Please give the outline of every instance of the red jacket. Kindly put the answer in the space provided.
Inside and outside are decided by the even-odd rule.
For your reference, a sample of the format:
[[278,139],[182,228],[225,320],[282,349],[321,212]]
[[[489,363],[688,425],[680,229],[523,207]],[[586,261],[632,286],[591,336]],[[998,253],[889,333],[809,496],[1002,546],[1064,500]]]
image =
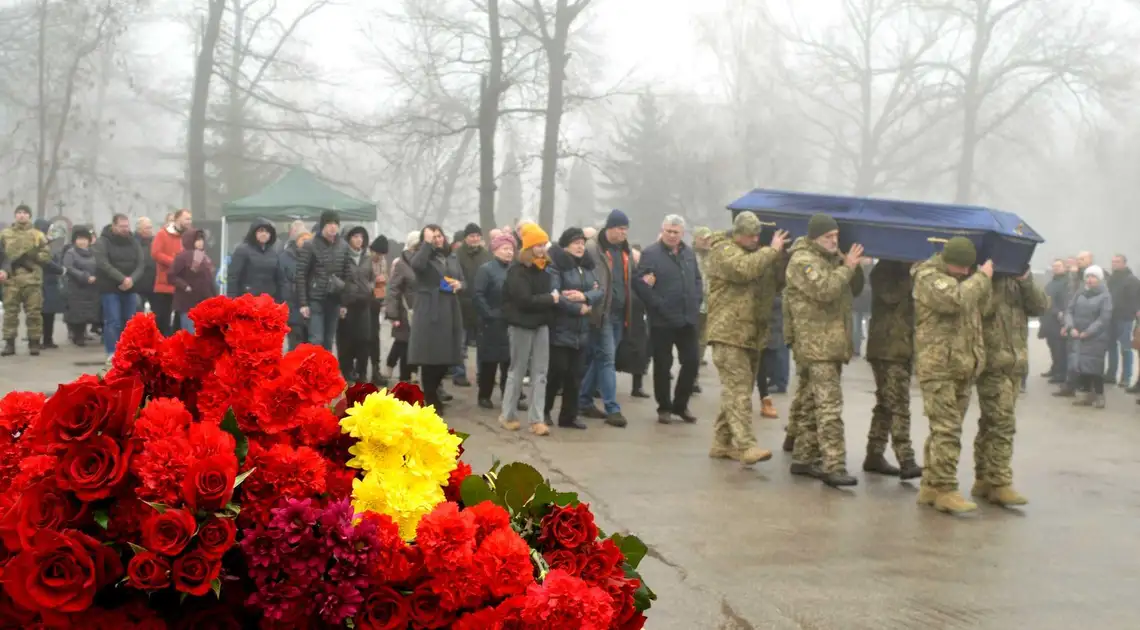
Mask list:
[[174,261],[174,257],[183,250],[182,235],[167,228],[163,228],[155,236],[151,246],[151,255],[155,263],[156,271],[154,290],[157,293],[173,294],[175,290],[168,276]]

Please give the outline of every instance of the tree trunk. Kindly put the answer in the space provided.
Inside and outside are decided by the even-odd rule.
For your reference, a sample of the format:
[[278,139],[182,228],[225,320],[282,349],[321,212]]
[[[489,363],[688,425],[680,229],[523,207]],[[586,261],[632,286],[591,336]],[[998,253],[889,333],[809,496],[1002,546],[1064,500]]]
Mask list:
[[564,92],[565,72],[567,64],[567,45],[570,23],[576,15],[567,10],[567,0],[558,0],[555,12],[552,37],[544,43],[548,59],[549,72],[544,139],[542,154],[541,187],[539,215],[539,225],[549,233],[553,228],[553,224],[557,183],[556,176],[559,157],[558,150],[560,126],[564,108]]
[[207,217],[207,200],[205,140],[205,132],[210,83],[213,67],[216,46],[219,36],[225,0],[209,0],[209,10],[196,65],[188,130],[188,139],[187,144],[189,171],[190,207],[194,216]]
[[90,226],[95,226],[95,207],[98,201],[97,191],[99,187],[101,167],[101,156],[103,144],[104,116],[105,116],[107,91],[113,69],[113,51],[109,46],[103,49],[96,104],[95,125],[95,132],[92,139],[89,174],[91,181],[87,187],[87,191],[83,213],[83,221]]
[[233,38],[228,76],[228,100],[226,107],[223,144],[225,153],[218,162],[222,170],[222,179],[227,200],[237,199],[245,195],[244,170],[244,99],[239,88],[241,76],[241,67],[243,59],[243,44],[244,8],[241,0],[233,0],[232,9],[234,17],[233,28]]
[[46,28],[48,4],[47,0],[42,0],[39,4],[37,64],[38,75],[37,79],[38,97],[37,106],[38,128],[37,159],[36,171],[37,175],[36,218],[42,219],[45,215],[46,201],[45,181],[47,130],[46,75]]
[[475,136],[474,130],[468,130],[463,135],[459,146],[449,166],[437,211],[437,223],[441,225],[445,222],[449,214],[452,199],[462,170],[462,166]]
[[480,104],[478,116],[480,151],[479,219],[482,229],[488,231],[496,226],[495,212],[496,186],[495,161],[495,145],[501,97],[506,87],[503,83],[503,45],[500,28],[498,0],[488,0],[487,9],[490,45],[490,63],[487,75],[483,77],[480,93]]

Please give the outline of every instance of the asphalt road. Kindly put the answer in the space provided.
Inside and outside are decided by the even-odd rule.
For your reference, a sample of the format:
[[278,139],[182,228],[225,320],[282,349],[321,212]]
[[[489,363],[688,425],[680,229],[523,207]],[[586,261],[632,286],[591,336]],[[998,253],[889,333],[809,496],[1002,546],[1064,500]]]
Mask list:
[[[576,490],[589,500],[607,530],[636,532],[652,548],[642,570],[661,598],[650,616],[649,630],[743,629],[1008,629],[1140,628],[1140,538],[1137,534],[1140,517],[1140,409],[1132,397],[1113,387],[1104,411],[1082,411],[1052,397],[1040,377],[1045,347],[1035,341],[1029,393],[1020,398],[1015,460],[1016,485],[1032,502],[1021,511],[985,506],[973,517],[951,517],[915,505],[916,486],[859,473],[873,398],[869,366],[858,360],[844,373],[849,466],[862,483],[844,492],[787,474],[790,458],[782,453],[751,470],[707,457],[718,390],[711,366],[701,378],[706,391],[691,406],[701,421],[695,425],[656,425],[653,400],[630,400],[628,377],[619,382],[630,427],[616,430],[591,420],[589,431],[554,430],[549,438],[537,438],[525,432],[505,434],[497,426],[494,413],[476,409],[472,390],[452,389],[458,398],[447,419],[456,429],[471,433],[467,457],[476,470],[486,469],[493,457],[534,463],[561,488]],[[34,358],[21,355],[0,360],[0,393],[16,388],[46,390],[102,363],[100,350],[65,348]],[[968,419],[960,478],[967,491],[972,480],[972,448],[977,410]],[[763,445],[778,451],[784,421],[756,419],[755,427]],[[913,400],[915,446],[927,435],[917,388]],[[777,406],[785,413],[791,396],[777,396]]]

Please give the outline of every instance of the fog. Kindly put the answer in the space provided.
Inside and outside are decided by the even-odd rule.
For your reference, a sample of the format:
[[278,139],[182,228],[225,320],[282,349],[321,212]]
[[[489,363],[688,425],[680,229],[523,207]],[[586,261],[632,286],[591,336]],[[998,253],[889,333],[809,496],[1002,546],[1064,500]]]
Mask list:
[[679,213],[693,225],[727,226],[726,204],[754,187],[989,206],[1017,213],[1046,239],[1034,263],[1088,249],[1105,261],[1113,253],[1131,254],[1140,221],[1132,205],[1140,190],[1140,120],[1135,103],[1140,67],[1140,2],[1118,0],[428,0],[0,0],[0,207],[3,223],[16,204],[28,203],[39,216],[102,225],[115,212],[158,219],[174,208],[191,208],[199,219],[217,219],[223,203],[251,195],[299,164],[346,193],[378,203],[381,231],[396,236],[432,221],[455,231],[471,220],[490,227],[532,217],[550,230],[597,223],[615,206],[631,216],[633,241],[652,239],[664,214]]

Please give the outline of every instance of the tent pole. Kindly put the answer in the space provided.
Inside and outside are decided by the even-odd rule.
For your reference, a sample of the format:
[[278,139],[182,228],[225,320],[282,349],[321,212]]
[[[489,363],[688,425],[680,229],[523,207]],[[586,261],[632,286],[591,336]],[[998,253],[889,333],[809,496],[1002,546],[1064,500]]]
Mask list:
[[220,236],[220,260],[217,285],[219,285],[220,294],[225,295],[227,290],[222,279],[227,277],[226,272],[229,263],[229,259],[227,251],[227,232],[228,218],[223,215],[221,219]]

